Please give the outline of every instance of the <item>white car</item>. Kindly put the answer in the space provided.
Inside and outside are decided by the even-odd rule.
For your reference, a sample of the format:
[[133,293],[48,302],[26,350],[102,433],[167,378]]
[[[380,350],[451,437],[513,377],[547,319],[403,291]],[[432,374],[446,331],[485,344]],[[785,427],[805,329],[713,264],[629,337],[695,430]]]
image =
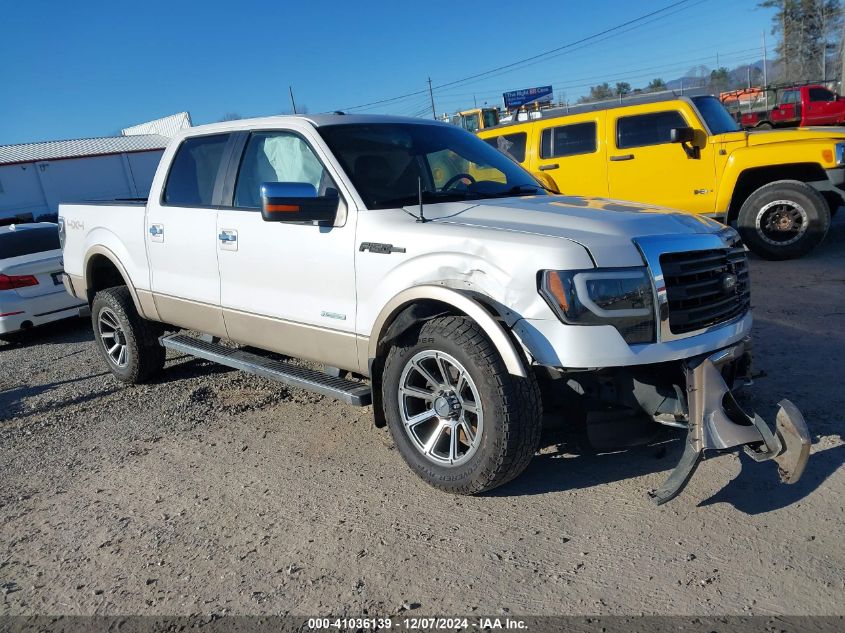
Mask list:
[[[736,231],[712,220],[636,204],[549,194],[532,175],[480,139],[450,124],[414,119],[339,114],[245,120],[182,130],[165,150],[146,202],[59,205],[67,291],[91,305],[95,341],[105,363],[117,378],[130,384],[147,380],[164,368],[164,346],[361,405],[373,404],[376,425],[387,425],[405,462],[426,482],[453,493],[474,494],[494,488],[522,473],[537,449],[544,417],[559,416],[572,423],[608,406],[643,411],[657,422],[689,429],[686,450],[676,470],[653,497],[661,504],[681,491],[705,452],[743,447],[755,460],[776,459],[786,480],[797,481],[808,459],[810,439],[801,412],[785,400],[775,428],[741,411],[730,392],[731,383],[749,375],[750,295],[747,259]],[[217,343],[221,339],[326,365],[322,373]],[[182,327],[206,334],[202,339],[174,332]]]
[[80,308],[85,308],[86,304],[66,293],[62,283],[63,262],[59,241],[58,227],[55,223],[39,222],[0,226],[0,336],[70,317],[78,316]]

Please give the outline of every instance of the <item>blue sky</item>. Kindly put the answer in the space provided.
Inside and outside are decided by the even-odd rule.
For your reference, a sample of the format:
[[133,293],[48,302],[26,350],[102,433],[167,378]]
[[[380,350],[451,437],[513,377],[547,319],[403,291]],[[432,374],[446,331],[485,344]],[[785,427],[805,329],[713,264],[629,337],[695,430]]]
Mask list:
[[[435,86],[480,73],[575,41],[672,4],[675,0],[616,0],[521,2],[411,2],[363,0],[343,2],[232,1],[160,2],[30,0],[4,3],[0,33],[3,85],[0,95],[0,144],[108,135],[130,125],[188,109],[196,125],[216,121],[228,112],[247,117],[282,113],[290,108],[288,85],[292,85],[297,103],[312,112],[341,109],[426,89],[429,75]],[[687,0],[682,5],[592,42],[502,73],[434,91],[438,114],[485,102],[500,103],[502,91],[550,84],[572,101],[600,81],[627,81],[637,88],[656,76],[668,80],[699,64],[733,66],[761,59],[761,34],[765,29],[771,51],[770,11],[756,8],[757,0]],[[427,92],[360,111],[430,116]]]

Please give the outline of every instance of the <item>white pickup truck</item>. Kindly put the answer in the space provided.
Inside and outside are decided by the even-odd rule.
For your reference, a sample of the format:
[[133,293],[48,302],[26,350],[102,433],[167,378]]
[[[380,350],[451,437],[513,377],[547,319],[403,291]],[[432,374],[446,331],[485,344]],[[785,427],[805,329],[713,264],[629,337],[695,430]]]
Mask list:
[[[473,494],[497,487],[523,472],[538,447],[544,414],[579,423],[591,409],[614,405],[643,411],[657,422],[689,429],[682,458],[664,485],[650,493],[658,504],[671,499],[683,488],[705,452],[742,448],[756,460],[777,459],[784,481],[797,481],[808,459],[810,439],[803,418],[794,405],[783,400],[775,428],[738,407],[729,386],[749,376],[751,319],[747,259],[735,231],[714,221],[632,203],[551,195],[534,177],[480,139],[448,124],[412,119],[334,114],[240,120],[181,131],[164,153],[146,203],[62,204],[59,211],[67,291],[90,304],[96,344],[113,375],[126,383],[142,382],[162,370],[167,347],[374,409],[376,425],[387,425],[406,463],[429,484],[454,493]],[[251,351],[249,347],[323,364],[323,371]],[[194,338],[179,329],[205,333]]]

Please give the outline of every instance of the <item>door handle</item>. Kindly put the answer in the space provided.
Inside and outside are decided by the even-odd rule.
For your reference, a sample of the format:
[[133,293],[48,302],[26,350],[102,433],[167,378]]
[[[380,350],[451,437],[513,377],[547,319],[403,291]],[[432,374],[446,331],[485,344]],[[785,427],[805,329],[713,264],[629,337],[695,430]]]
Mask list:
[[627,154],[625,155],[620,155],[610,156],[609,160],[612,161],[623,161],[632,160],[636,157],[632,154]]
[[152,242],[158,242],[160,243],[164,241],[164,228],[162,224],[151,224],[148,229],[149,234]]
[[231,229],[220,229],[220,233],[218,234],[219,246],[220,250],[227,251],[238,251],[238,235],[237,230]]
[[553,164],[542,165],[537,168],[541,171],[547,171],[557,169],[559,168],[559,164],[555,163]]

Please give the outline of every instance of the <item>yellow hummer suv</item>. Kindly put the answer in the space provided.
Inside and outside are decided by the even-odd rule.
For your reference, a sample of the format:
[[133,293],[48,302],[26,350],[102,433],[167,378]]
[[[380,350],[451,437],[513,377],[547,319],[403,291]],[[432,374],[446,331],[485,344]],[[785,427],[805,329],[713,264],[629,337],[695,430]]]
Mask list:
[[551,111],[541,119],[499,126],[479,131],[478,135],[548,183],[552,180],[561,193],[644,202],[705,215],[736,225],[747,247],[766,259],[788,259],[802,256],[821,242],[829,229],[831,215],[843,204],[845,191],[845,128],[821,128],[743,132],[715,96],[678,96],[670,94],[644,96],[624,103],[589,104],[564,111]]

